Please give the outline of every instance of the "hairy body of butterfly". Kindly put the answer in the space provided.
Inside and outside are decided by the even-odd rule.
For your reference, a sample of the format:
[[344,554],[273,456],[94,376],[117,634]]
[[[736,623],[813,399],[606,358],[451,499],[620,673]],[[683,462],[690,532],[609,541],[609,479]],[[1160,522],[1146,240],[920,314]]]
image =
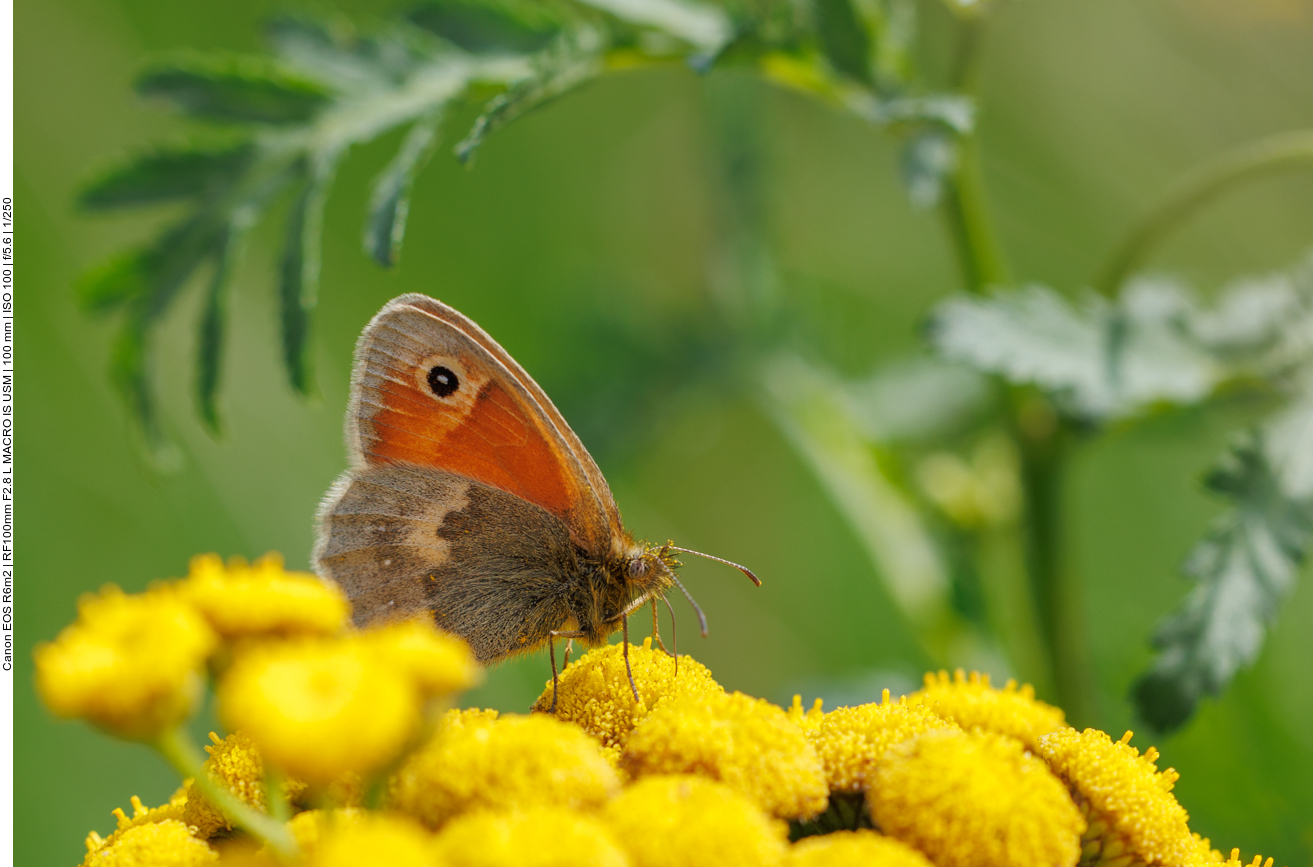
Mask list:
[[467,640],[479,660],[488,664],[566,636],[597,646],[618,629],[627,629],[627,615],[676,585],[674,547],[636,543],[625,528],[604,477],[559,412],[528,374],[475,323],[441,302],[414,293],[394,299],[368,324],[357,346],[345,435],[352,466],[329,491],[321,508],[315,558],[320,574],[340,584],[352,602],[355,623],[363,625],[424,615]]

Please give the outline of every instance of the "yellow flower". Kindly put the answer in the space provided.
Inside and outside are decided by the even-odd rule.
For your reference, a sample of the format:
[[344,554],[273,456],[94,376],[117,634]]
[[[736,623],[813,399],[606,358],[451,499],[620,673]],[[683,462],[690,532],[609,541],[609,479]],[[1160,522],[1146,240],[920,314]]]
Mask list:
[[793,846],[787,864],[791,867],[934,867],[919,851],[894,839],[869,830],[839,831],[823,835],[804,838]]
[[618,776],[594,740],[577,727],[540,714],[528,716],[508,715],[490,721],[467,713],[455,716],[465,724],[444,726],[426,746],[409,757],[391,782],[390,806],[414,816],[434,829],[463,812],[483,808],[506,809],[544,805],[568,807],[598,807],[619,789]]
[[621,758],[621,768],[635,778],[653,774],[694,773],[716,779],[747,796],[774,817],[804,820],[825,810],[828,793],[822,766],[807,738],[782,709],[766,701],[738,693],[697,695],[665,700],[632,731]]
[[130,802],[133,809],[133,817],[128,817],[122,808],[114,808],[113,813],[117,821],[117,829],[107,838],[103,838],[93,830],[85,840],[89,857],[104,847],[112,845],[129,829],[140,825],[156,823],[169,819],[183,821],[188,787],[191,781],[185,781],[183,785],[173,793],[168,803],[156,808],[146,808],[138,796],[132,796]]
[[595,818],[559,807],[541,806],[503,813],[480,811],[459,817],[447,824],[437,837],[437,849],[441,863],[450,867],[627,867],[631,862],[603,824]]
[[1240,851],[1237,847],[1231,850],[1229,859],[1223,862],[1228,867],[1234,867],[1234,865],[1244,865],[1247,867],[1273,867],[1274,859],[1270,857],[1264,861],[1261,855],[1255,855],[1252,861],[1247,863],[1242,861],[1240,855]]
[[1082,732],[1069,729],[1040,737],[1038,753],[1069,788],[1090,825],[1085,837],[1086,854],[1091,863],[1120,857],[1128,863],[1161,864],[1186,864],[1199,855],[1199,848],[1187,825],[1188,816],[1171,791],[1179,776],[1173,768],[1159,773],[1154,763],[1158,754],[1152,747],[1143,756],[1129,744],[1130,731],[1119,741],[1112,741],[1106,733],[1089,728]]
[[286,824],[302,853],[310,854],[314,852],[323,838],[341,826],[360,822],[365,813],[355,808],[346,808],[333,810],[316,809],[303,811],[290,819]]
[[365,865],[385,865],[389,867],[436,867],[440,863],[435,853],[433,837],[418,824],[404,817],[366,812],[354,821],[336,822],[322,828],[323,835],[305,862],[310,867],[361,867]]
[[[653,649],[651,638],[646,638],[641,647],[630,645],[630,666],[642,703],[635,702],[626,671],[622,644],[608,645],[591,651],[569,665],[561,675],[555,713],[559,719],[578,724],[600,741],[612,759],[617,759],[631,731],[644,716],[671,697],[724,693],[704,666],[687,656],[679,657],[677,677],[674,658],[662,651]],[[547,713],[552,707],[553,689],[550,679],[532,710]]]
[[482,681],[483,671],[467,644],[459,638],[441,631],[428,619],[412,619],[360,634],[367,648],[380,656],[386,666],[408,674],[424,696],[438,696],[466,690]]
[[303,640],[296,642],[256,646],[238,655],[218,688],[220,716],[231,729],[243,731],[257,745],[263,757],[285,773],[310,783],[328,783],[348,773],[367,775],[393,760],[413,735],[420,720],[420,699],[408,674],[385,665],[379,655],[367,650],[359,640]]
[[88,854],[84,867],[190,867],[218,862],[219,855],[205,843],[192,836],[187,826],[174,818],[140,825],[126,829],[122,834],[113,835],[112,841]]
[[129,596],[109,585],[98,596],[86,595],[79,601],[79,620],[62,630],[54,642],[40,645],[35,650],[37,688],[47,706],[58,716],[84,718],[120,737],[147,740],[189,717],[202,691],[202,666],[217,644],[217,636],[192,606],[164,591]]
[[811,708],[803,711],[801,696],[795,693],[791,707],[787,709],[788,718],[810,735],[821,723],[825,716],[823,708],[823,700],[819,698],[815,699]]
[[600,815],[622,847],[628,851],[634,867],[700,867],[707,864],[728,867],[776,867],[785,861],[787,828],[783,822],[772,820],[748,799],[724,785],[696,776],[655,776],[638,781],[605,806]]
[[824,715],[807,734],[824,767],[827,783],[831,792],[854,793],[866,790],[879,762],[889,748],[910,738],[928,731],[945,730],[959,730],[957,725],[944,719],[922,705],[908,704],[904,697],[895,703],[891,702],[889,691],[884,689],[881,703],[871,703],[853,707],[841,707]]
[[1221,852],[1212,848],[1210,840],[1196,833],[1191,834],[1194,845],[1194,857],[1191,864],[1195,865],[1224,864],[1226,859]]
[[910,704],[922,704],[965,729],[977,728],[1010,736],[1020,740],[1033,751],[1040,736],[1066,727],[1064,714],[1060,709],[1036,700],[1033,687],[1028,684],[1020,687],[1011,679],[1002,690],[991,687],[989,677],[973,671],[969,677],[959,668],[951,679],[946,671],[925,674],[924,688],[907,697]]
[[466,708],[448,710],[442,719],[440,729],[454,729],[487,725],[496,721],[499,716],[499,711],[492,709]]
[[[210,736],[212,744],[205,747],[209,756],[202,768],[212,781],[230,791],[249,806],[262,811],[266,809],[266,799],[264,769],[260,756],[250,738],[239,731],[222,739],[211,731]],[[226,817],[206,799],[199,787],[193,781],[186,791],[181,819],[187,824],[196,827],[199,838],[206,839],[220,831],[233,828]],[[284,789],[290,801],[300,796],[305,788],[304,784],[289,780],[284,782]]]
[[920,849],[939,867],[1034,867],[1075,867],[1081,855],[1080,840],[1086,824],[1061,782],[1051,774],[1043,762],[1026,751],[1020,741],[990,732],[928,732],[891,749],[877,768],[867,798],[873,821],[882,831]]
[[179,594],[199,610],[217,632],[228,639],[257,635],[326,634],[336,632],[344,626],[350,613],[349,603],[338,588],[312,574],[284,571],[282,556],[270,553],[250,564],[239,558],[232,558],[227,565],[215,554],[198,555],[191,560],[188,577],[175,585]]

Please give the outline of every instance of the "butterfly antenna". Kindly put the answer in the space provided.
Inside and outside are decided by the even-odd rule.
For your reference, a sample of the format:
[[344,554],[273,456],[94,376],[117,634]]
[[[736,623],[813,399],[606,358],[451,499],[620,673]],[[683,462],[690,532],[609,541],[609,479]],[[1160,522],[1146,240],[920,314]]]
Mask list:
[[722,563],[737,569],[747,576],[756,586],[761,586],[761,581],[752,571],[742,565],[726,559],[685,548],[669,545],[665,545],[665,550],[691,554]]
[[708,624],[704,613],[689,592],[671,571],[669,576],[675,585],[687,599],[698,617],[702,637],[707,637],[708,633]]

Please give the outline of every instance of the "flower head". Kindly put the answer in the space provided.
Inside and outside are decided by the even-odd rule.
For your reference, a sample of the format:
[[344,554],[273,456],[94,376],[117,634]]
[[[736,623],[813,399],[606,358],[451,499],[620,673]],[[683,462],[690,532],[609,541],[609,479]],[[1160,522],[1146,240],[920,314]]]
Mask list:
[[88,853],[83,867],[196,867],[217,862],[220,855],[203,841],[192,836],[188,827],[176,819],[165,820],[137,825],[115,834],[100,847]]
[[281,555],[270,553],[250,564],[239,558],[232,558],[226,566],[216,553],[192,557],[187,578],[176,584],[177,591],[201,612],[214,629],[227,639],[258,635],[332,634],[345,626],[350,612],[349,604],[340,589],[312,574],[285,571]]
[[58,716],[84,718],[117,735],[131,739],[151,739],[190,716],[202,689],[202,666],[217,644],[217,637],[196,610],[172,593],[161,591],[129,596],[109,585],[98,596],[86,595],[80,600],[78,621],[62,630],[54,642],[39,645],[35,651],[37,686],[46,705]]
[[305,810],[292,817],[286,824],[302,853],[312,854],[323,838],[342,826],[358,823],[365,814],[356,807],[330,810],[318,809]]
[[1016,739],[987,732],[933,731],[893,747],[878,766],[866,798],[874,821],[884,832],[922,850],[938,867],[998,867],[1042,865],[1074,867],[1081,856],[1080,839],[1086,824],[1061,782]]
[[466,642],[437,628],[430,619],[416,618],[392,624],[361,634],[361,639],[367,648],[378,655],[387,666],[406,673],[425,696],[438,696],[463,691],[482,682],[483,672]]
[[[213,743],[205,748],[210,757],[204,763],[203,770],[213,782],[227,789],[248,805],[260,810],[266,809],[265,780],[263,762],[251,739],[239,731],[222,739],[211,731],[210,738]],[[193,781],[186,790],[181,818],[185,823],[196,828],[198,836],[204,839],[232,827],[226,816],[208,801],[198,786]],[[283,784],[290,799],[295,799],[305,789],[304,784],[288,781]]]
[[607,827],[594,817],[559,807],[541,806],[506,812],[479,811],[461,816],[448,823],[437,836],[437,850],[441,863],[449,867],[629,867],[629,858],[613,838]]
[[[635,702],[626,669],[622,645],[609,645],[590,651],[567,667],[559,678],[555,715],[560,719],[578,724],[599,740],[612,758],[617,758],[630,733],[640,720],[664,701],[674,697],[724,693],[704,666],[687,656],[679,657],[677,675],[675,659],[662,651],[653,649],[651,638],[646,638],[641,647],[631,645],[629,649],[630,668],[642,703]],[[533,709],[540,712],[550,712],[553,699],[553,685],[549,680]]]
[[880,703],[838,708],[824,715],[807,733],[823,765],[830,792],[856,793],[866,790],[880,760],[889,748],[910,738],[928,731],[959,730],[957,725],[944,719],[922,705],[910,704],[904,699],[891,703],[889,691],[885,690]]
[[732,694],[705,694],[669,699],[657,707],[632,731],[621,758],[621,768],[634,777],[656,774],[694,773],[719,780],[749,798],[775,817],[805,819],[824,811],[828,795],[822,766],[807,738],[782,709],[765,701],[736,692]]
[[1120,741],[1113,741],[1103,731],[1065,729],[1040,738],[1038,753],[1067,785],[1089,823],[1086,839],[1087,850],[1110,857],[1129,853],[1147,864],[1189,864],[1192,858],[1201,856],[1199,845],[1187,827],[1188,814],[1171,792],[1178,775],[1173,768],[1159,773],[1155,764],[1158,753],[1151,747],[1143,756],[1129,744],[1130,731]]
[[678,775],[651,777],[637,781],[602,809],[601,818],[612,830],[614,838],[627,850],[635,867],[694,867],[713,864],[724,867],[776,867],[785,861],[787,829],[783,822],[771,820],[753,802],[726,786],[701,777]]
[[117,829],[107,838],[103,838],[93,830],[86,839],[86,847],[90,856],[106,846],[114,845],[124,832],[140,825],[160,822],[168,819],[183,820],[189,781],[174,792],[168,803],[156,808],[147,808],[138,796],[131,796],[130,803],[133,809],[133,814],[130,818],[122,808],[114,808],[113,813],[117,821]]
[[1060,709],[1036,700],[1033,688],[1029,684],[1018,687],[1015,681],[1009,681],[1002,690],[992,687],[988,676],[973,671],[969,676],[959,668],[951,678],[946,671],[926,674],[923,688],[907,697],[909,702],[923,704],[940,715],[955,722],[964,729],[977,728],[1010,736],[1020,740],[1033,750],[1040,736],[1066,727],[1064,714]]
[[357,867],[374,864],[390,867],[434,867],[438,862],[433,850],[433,838],[428,832],[412,820],[402,816],[368,813],[349,821],[335,821],[321,827],[322,835],[306,860],[307,867]]
[[802,703],[801,695],[795,694],[791,705],[786,711],[790,720],[810,735],[821,723],[825,715],[823,708],[823,700],[819,698],[815,699],[811,707],[804,711]]
[[838,831],[824,835],[804,838],[792,847],[788,862],[789,867],[934,867],[918,850],[899,841],[864,828],[856,831]]
[[417,818],[434,829],[459,814],[478,809],[510,809],[544,805],[568,807],[597,807],[619,789],[619,779],[595,741],[578,727],[538,714],[528,716],[508,715],[492,720],[456,714],[460,724],[447,723],[427,745],[409,757],[391,782],[390,805]]
[[288,774],[311,783],[327,783],[347,773],[367,774],[394,759],[412,736],[420,719],[420,696],[407,673],[390,667],[358,640],[325,640],[319,639],[256,646],[238,655],[218,688],[220,715],[231,729],[244,731],[258,747],[263,757]]

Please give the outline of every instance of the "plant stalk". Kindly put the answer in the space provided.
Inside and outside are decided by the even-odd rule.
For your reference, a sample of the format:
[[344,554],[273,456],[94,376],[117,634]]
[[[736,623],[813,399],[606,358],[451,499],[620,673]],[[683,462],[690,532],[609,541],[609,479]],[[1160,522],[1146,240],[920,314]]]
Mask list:
[[204,769],[204,755],[188,738],[181,727],[164,732],[153,744],[156,749],[184,779],[190,777],[208,800],[236,825],[269,845],[283,861],[296,857],[298,850],[295,840],[285,826],[270,816],[249,806],[225,787],[215,783]]

